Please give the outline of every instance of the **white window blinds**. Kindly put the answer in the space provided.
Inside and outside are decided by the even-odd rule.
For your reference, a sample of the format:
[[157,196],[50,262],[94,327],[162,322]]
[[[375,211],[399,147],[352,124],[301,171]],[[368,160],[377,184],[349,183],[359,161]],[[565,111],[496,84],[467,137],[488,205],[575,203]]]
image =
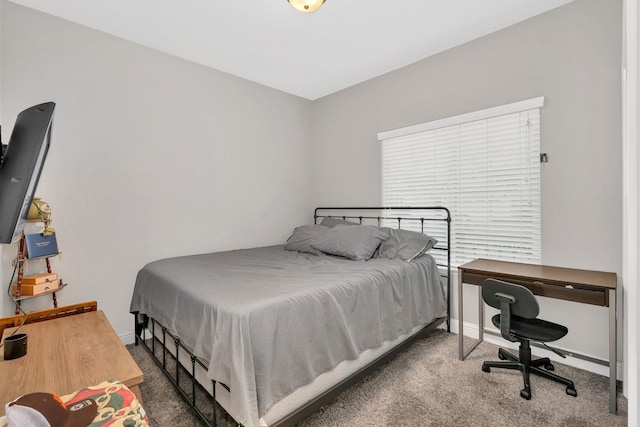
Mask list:
[[440,205],[450,209],[452,216],[452,265],[458,265],[479,257],[533,263],[540,263],[541,251],[540,214],[540,111],[544,98],[526,101],[378,134],[382,141],[383,201],[384,206],[431,206]]

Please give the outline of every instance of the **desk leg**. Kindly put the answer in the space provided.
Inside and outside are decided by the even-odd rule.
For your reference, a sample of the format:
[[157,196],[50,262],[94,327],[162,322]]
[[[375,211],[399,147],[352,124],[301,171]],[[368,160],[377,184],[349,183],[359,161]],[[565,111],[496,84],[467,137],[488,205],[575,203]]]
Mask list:
[[463,317],[463,292],[462,273],[459,269],[458,274],[458,284],[457,288],[458,304],[458,316],[459,354],[459,359],[463,361],[465,357],[464,352],[464,348]]
[[134,386],[128,387],[133,393],[136,397],[140,404],[141,406],[143,403],[142,399],[138,385],[136,385]]
[[478,325],[479,329],[478,338],[480,342],[483,341],[484,325],[484,302],[482,296],[482,286],[478,286],[478,317],[479,315],[478,321]]
[[609,291],[609,348],[610,392],[610,400],[609,405],[611,414],[617,414],[617,332],[616,309],[616,294],[615,290],[611,289]]
[[463,310],[463,274],[458,270],[458,313],[459,355],[459,359],[463,360],[482,342],[483,334],[483,302],[481,297],[479,306],[480,314],[480,322],[479,326],[480,330],[479,335],[480,340],[476,341],[465,353],[464,344],[464,333]]

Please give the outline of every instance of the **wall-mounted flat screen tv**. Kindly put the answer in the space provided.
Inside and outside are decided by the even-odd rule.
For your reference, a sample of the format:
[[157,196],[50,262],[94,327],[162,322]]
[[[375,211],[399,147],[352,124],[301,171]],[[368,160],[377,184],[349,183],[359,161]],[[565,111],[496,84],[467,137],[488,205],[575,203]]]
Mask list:
[[3,155],[0,162],[0,243],[10,243],[17,240],[24,228],[29,210],[42,170],[50,145],[52,125],[55,105],[52,101],[28,108],[20,113],[17,118],[7,146],[2,148]]

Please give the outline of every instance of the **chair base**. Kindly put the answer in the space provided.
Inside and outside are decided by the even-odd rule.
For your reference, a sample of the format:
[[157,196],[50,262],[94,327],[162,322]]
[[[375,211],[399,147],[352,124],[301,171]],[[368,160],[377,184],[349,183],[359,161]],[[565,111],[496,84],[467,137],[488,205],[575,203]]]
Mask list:
[[520,392],[520,397],[531,400],[530,374],[534,374],[565,385],[567,394],[576,397],[577,393],[573,382],[563,377],[561,377],[551,372],[555,369],[549,358],[542,358],[531,361],[531,352],[529,340],[520,340],[519,358],[500,347],[498,356],[503,361],[484,361],[481,368],[485,372],[490,372],[490,368],[500,368],[505,369],[520,370],[522,374],[524,383],[524,387]]

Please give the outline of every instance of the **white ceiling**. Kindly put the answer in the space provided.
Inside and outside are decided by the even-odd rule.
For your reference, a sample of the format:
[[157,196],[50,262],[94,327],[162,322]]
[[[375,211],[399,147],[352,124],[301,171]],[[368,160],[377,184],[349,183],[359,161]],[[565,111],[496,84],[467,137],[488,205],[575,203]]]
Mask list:
[[284,0],[10,0],[17,3],[222,71],[286,92],[313,100],[404,66],[572,1],[568,0],[328,0],[316,13],[304,14],[296,11]]

